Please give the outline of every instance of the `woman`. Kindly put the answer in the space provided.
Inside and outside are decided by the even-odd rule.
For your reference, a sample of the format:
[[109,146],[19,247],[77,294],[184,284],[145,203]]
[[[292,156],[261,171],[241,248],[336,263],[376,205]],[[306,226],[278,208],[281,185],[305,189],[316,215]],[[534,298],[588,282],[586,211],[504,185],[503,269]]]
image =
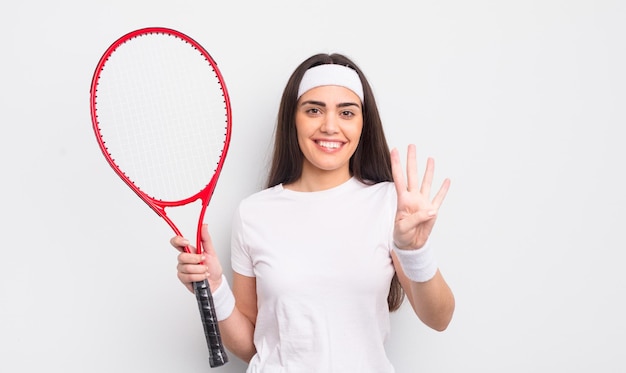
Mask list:
[[447,178],[431,201],[430,192],[434,169],[433,160],[429,158],[421,185],[418,180],[414,145],[408,147],[406,181],[397,150],[389,150],[372,90],[360,68],[344,55],[317,54],[304,61],[293,73],[284,90],[279,110],[272,164],[266,189],[243,200],[234,216],[231,249],[233,276],[232,292],[224,276],[205,226],[202,233],[204,254],[185,253],[182,249],[190,243],[182,237],[172,237],[171,244],[180,251],[177,270],[180,281],[191,291],[191,283],[208,278],[214,298],[222,339],[228,350],[250,364],[247,372],[394,372],[385,352],[384,345],[389,333],[389,313],[398,309],[406,296],[417,316],[429,327],[441,331],[449,325],[454,309],[454,297],[437,267],[428,239],[450,184]]

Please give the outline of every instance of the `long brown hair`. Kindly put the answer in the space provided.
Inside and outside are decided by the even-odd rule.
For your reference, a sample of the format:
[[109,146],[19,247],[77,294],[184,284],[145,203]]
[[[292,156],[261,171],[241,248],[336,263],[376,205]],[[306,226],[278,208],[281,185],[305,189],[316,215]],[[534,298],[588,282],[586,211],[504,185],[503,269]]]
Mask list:
[[[273,156],[266,187],[272,187],[281,183],[288,184],[301,178],[304,156],[298,144],[295,120],[298,99],[297,94],[300,83],[305,72],[312,67],[324,64],[336,64],[349,67],[356,71],[361,81],[363,88],[363,128],[358,147],[350,160],[350,172],[357,179],[366,184],[373,184],[386,181],[393,181],[391,167],[390,152],[383,129],[382,123],[372,90],[366,78],[358,66],[347,57],[341,54],[320,54],[311,56],[300,64],[291,75],[283,92],[279,108],[274,143]],[[396,311],[402,303],[405,295],[396,274],[394,274],[391,284],[388,299],[389,311]]]

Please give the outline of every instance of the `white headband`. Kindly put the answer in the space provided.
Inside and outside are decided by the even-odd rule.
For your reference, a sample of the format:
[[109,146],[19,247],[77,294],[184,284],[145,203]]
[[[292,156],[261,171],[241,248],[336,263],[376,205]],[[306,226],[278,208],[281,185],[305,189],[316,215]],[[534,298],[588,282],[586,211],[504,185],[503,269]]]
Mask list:
[[340,86],[347,88],[354,92],[360,99],[362,103],[364,101],[363,88],[359,77],[356,71],[346,66],[334,64],[324,64],[322,65],[314,66],[306,71],[300,83],[298,94],[298,99],[306,92],[311,89],[321,86],[333,85]]

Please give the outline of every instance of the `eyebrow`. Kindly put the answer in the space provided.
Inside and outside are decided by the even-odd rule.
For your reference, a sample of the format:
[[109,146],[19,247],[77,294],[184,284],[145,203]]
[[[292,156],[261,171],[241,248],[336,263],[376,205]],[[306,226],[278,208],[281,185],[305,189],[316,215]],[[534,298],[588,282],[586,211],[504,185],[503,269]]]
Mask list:
[[[324,107],[326,107],[326,103],[321,101],[309,100],[305,101],[304,101],[299,105],[302,106],[309,104]],[[354,102],[345,102],[337,105],[337,107],[341,108],[346,107],[355,106],[360,108],[360,105]]]

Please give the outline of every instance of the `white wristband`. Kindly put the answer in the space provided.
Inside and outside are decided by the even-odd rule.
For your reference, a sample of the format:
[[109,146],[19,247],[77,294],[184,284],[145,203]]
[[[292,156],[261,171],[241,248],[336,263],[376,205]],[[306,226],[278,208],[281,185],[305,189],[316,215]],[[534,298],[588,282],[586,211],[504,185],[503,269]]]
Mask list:
[[418,282],[426,282],[434,277],[438,269],[438,267],[434,253],[428,242],[422,248],[415,250],[405,250],[397,248],[395,244],[393,244],[393,249],[407,277],[413,281]]
[[212,293],[213,301],[216,313],[217,320],[220,321],[224,320],[229,317],[232,313],[235,307],[235,299],[227,281],[226,277],[222,274],[222,282],[218,288]]

